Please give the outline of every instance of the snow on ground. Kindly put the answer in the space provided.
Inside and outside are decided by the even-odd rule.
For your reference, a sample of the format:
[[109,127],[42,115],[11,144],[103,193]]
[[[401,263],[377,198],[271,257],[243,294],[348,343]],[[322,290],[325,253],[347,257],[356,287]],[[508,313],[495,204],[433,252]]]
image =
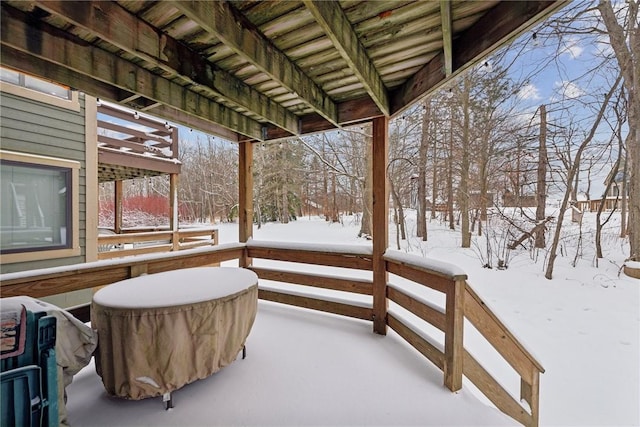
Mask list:
[[[206,380],[195,383],[175,393],[177,407],[165,415],[157,401],[125,402],[107,398],[92,368],[81,372],[70,389],[69,408],[73,425],[482,425],[513,424],[511,420],[478,402],[483,399],[467,382],[461,393],[453,395],[442,387],[442,374],[392,332],[385,338],[371,334],[369,323],[261,302],[258,317],[248,342],[250,356]],[[459,266],[468,274],[471,285],[547,370],[541,377],[541,426],[640,426],[640,281],[619,274],[627,244],[619,239],[615,222],[603,232],[605,258],[595,267],[592,224],[595,217],[585,214],[581,242],[578,226],[567,222],[553,280],[544,279],[544,251],[535,253],[522,249],[512,252],[506,270],[481,268],[486,256],[484,239],[475,238],[472,249],[459,249],[460,234],[435,220],[429,223],[429,240],[423,243],[413,239],[401,243],[401,250]],[[253,233],[256,240],[333,244],[368,245],[372,243],[357,237],[359,226],[351,216],[332,225],[318,218],[302,218],[288,224],[267,223]],[[465,328],[465,346],[517,398],[519,378],[472,327]],[[236,224],[219,224],[221,243],[238,240]],[[209,403],[197,404],[194,395],[211,392]],[[296,266],[297,270],[320,271],[322,267]],[[495,249],[501,238],[488,230]],[[390,247],[395,247],[395,229],[391,226]],[[415,234],[415,224],[409,219],[408,234]],[[423,296],[442,303],[427,291]],[[370,274],[355,271],[346,273],[359,276]],[[259,266],[275,262],[257,260]]]

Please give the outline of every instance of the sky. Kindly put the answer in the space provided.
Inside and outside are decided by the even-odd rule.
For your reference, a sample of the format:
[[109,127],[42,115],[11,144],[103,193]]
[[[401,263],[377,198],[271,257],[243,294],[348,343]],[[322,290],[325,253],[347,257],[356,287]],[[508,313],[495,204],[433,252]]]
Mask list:
[[[71,426],[150,426],[279,425],[389,426],[394,425],[447,426],[518,425],[498,412],[466,381],[460,393],[452,394],[442,386],[442,373],[391,331],[386,338],[372,334],[370,323],[261,301],[255,325],[247,341],[248,356],[204,380],[185,386],[174,394],[175,409],[165,412],[160,398],[136,401],[108,398],[92,364],[77,375],[68,390],[68,410]],[[451,231],[438,220],[429,222],[429,239],[426,243],[414,238],[401,243],[401,251],[439,261],[452,263],[466,271],[470,285],[547,370],[541,376],[540,425],[557,427],[580,426],[640,426],[640,281],[619,273],[625,256],[622,242],[617,236],[617,215],[604,231],[604,258],[595,266],[593,247],[594,214],[587,214],[583,223],[583,245],[578,247],[577,226],[567,221],[563,235],[563,253],[559,256],[553,280],[544,279],[545,252],[534,253],[522,248],[509,253],[506,270],[482,268],[481,254],[487,243],[475,235],[471,249],[460,249],[460,231]],[[326,244],[371,245],[370,241],[357,238],[359,226],[353,217],[344,216],[341,223],[329,223],[317,217],[301,218],[288,224],[268,223],[254,231],[254,238],[260,240]],[[467,323],[465,330],[465,347],[517,399],[520,381],[511,369]],[[438,305],[443,302],[435,294],[392,275],[389,281]],[[368,273],[297,264],[287,267],[343,277]],[[237,241],[237,224],[219,224],[221,243]],[[298,290],[306,288],[261,280],[259,285]],[[408,210],[408,234],[415,235],[415,211]],[[499,245],[500,234],[487,227],[490,245]],[[282,262],[255,260],[258,266],[283,268]],[[391,311],[415,323],[410,315],[391,304]],[[440,340],[425,324],[416,323],[422,332]],[[395,242],[393,226],[389,242]]]

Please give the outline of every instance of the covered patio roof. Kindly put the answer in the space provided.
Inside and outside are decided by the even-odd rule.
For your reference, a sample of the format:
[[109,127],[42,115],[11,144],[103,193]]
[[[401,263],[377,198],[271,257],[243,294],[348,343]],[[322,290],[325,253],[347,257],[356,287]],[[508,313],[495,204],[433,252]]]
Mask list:
[[393,117],[499,46],[512,39],[565,3],[560,1],[371,1],[353,0],[331,1],[84,1],[80,2],[3,0],[1,34],[2,64],[25,72],[48,78],[92,95],[171,120],[234,141],[263,141],[333,129],[383,116]]

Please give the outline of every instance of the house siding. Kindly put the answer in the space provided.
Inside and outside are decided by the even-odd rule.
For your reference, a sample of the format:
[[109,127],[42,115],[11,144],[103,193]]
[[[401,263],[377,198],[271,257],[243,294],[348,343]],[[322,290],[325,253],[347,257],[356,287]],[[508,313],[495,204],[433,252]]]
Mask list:
[[86,199],[87,195],[86,178],[86,164],[85,107],[84,96],[79,96],[80,108],[79,112],[58,107],[45,103],[0,91],[0,147],[4,150],[65,159],[79,162],[81,166],[79,173],[79,221],[80,227],[79,240],[81,256],[12,263],[0,263],[0,273],[6,273],[81,263],[85,262],[86,244],[85,223],[86,225]]

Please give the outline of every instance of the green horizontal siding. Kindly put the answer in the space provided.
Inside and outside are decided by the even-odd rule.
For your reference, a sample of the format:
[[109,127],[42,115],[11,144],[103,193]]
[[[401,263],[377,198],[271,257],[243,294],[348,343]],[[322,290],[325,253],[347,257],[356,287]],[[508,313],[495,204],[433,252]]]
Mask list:
[[80,96],[80,112],[65,109],[6,93],[0,93],[0,148],[5,150],[65,159],[80,162],[81,166],[79,181],[79,212],[75,213],[78,217],[81,230],[79,234],[81,250],[81,256],[8,264],[0,263],[0,272],[5,273],[67,265],[71,265],[85,262],[86,244],[86,199],[87,195],[85,161],[85,133],[84,96]]

